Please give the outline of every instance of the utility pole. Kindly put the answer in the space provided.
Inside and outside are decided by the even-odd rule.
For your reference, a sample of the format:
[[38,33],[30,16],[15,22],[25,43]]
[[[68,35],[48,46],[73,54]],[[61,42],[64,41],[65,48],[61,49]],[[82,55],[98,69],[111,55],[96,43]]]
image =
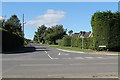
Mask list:
[[22,17],[22,21],[23,33],[23,39],[24,37],[24,13]]
[[[22,22],[23,34],[23,42],[24,40],[24,13],[22,17]],[[24,42],[23,43],[24,45]]]
[[82,49],[84,49],[84,31],[82,31]]

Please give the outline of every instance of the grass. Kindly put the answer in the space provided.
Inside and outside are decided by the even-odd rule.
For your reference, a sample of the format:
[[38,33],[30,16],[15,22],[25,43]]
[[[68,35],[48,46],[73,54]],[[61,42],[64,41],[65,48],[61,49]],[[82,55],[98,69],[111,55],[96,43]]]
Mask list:
[[69,50],[77,51],[86,52],[90,52],[103,53],[107,53],[120,54],[120,52],[116,52],[108,51],[99,51],[88,49],[81,49],[78,47],[67,47],[56,45],[45,45],[48,46],[56,48]]
[[44,44],[39,44],[41,45],[48,46],[61,49],[69,50],[78,51],[85,52],[89,52],[102,53],[107,53],[120,54],[120,52],[107,51],[99,51],[88,49],[81,49],[78,47],[68,47],[56,45],[52,45]]
[[62,47],[59,49],[64,49],[77,51],[88,52],[93,52],[93,50],[85,49],[81,49],[78,47]]
[[93,52],[93,50],[83,49],[78,48],[80,47],[67,47],[56,45],[48,45],[51,47],[63,49],[70,50],[78,51],[87,52]]

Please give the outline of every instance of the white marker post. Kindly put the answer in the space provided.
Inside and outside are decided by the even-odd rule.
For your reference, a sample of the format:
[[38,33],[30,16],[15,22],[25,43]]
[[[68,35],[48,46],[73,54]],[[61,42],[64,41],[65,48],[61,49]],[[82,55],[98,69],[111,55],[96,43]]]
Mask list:
[[[99,48],[106,48],[106,45],[99,45]],[[108,49],[107,50],[108,52]]]

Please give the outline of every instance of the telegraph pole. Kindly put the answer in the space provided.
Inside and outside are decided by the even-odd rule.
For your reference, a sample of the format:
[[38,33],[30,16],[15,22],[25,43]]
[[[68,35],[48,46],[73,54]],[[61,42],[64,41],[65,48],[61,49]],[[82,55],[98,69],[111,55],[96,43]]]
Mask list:
[[24,13],[22,17],[22,21],[23,33],[23,39],[24,37]]
[[[22,22],[23,34],[23,41],[24,41],[24,13],[22,17]],[[24,42],[23,42],[23,43],[24,43]]]
[[82,31],[82,49],[84,49],[84,31]]

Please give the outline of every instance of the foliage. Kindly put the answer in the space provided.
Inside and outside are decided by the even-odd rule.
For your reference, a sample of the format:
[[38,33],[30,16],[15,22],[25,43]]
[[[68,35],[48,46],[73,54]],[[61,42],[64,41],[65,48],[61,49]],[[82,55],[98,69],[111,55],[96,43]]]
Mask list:
[[78,47],[78,38],[76,37],[72,37],[71,40],[71,46],[74,47]]
[[20,21],[16,15],[12,15],[5,23],[5,26],[3,28],[7,30],[7,31],[11,33],[15,33],[21,36],[22,36],[22,32],[21,27],[22,27]]
[[68,32],[70,36],[73,32],[73,30],[70,30]]
[[73,37],[69,36],[65,36],[64,38],[63,36],[63,46],[71,46],[71,38]]
[[8,32],[3,30],[1,30],[2,32],[2,51],[7,51],[15,49],[22,47],[23,47],[24,38],[23,40],[23,38],[19,36]]
[[12,15],[7,21],[3,20],[4,21],[0,22],[0,26],[2,26],[0,29],[0,30],[2,33],[2,50],[5,51],[11,50],[25,46],[24,45],[24,39],[22,34],[21,25],[20,21],[16,15]]
[[[82,49],[82,38],[74,37],[69,36],[65,36],[63,39],[57,40],[58,45],[61,46],[65,46],[78,47],[81,49]],[[83,48],[86,49],[93,49],[93,38],[83,38],[83,46],[84,44]]]
[[119,50],[120,48],[120,14],[119,12],[113,13],[110,11],[106,11],[108,12],[97,12],[92,16],[91,23],[92,28],[93,32],[93,45],[94,49],[99,50],[101,49],[97,46],[102,45],[106,45],[106,48],[104,49],[115,50]]
[[43,25],[40,27],[39,27],[37,32],[35,33],[34,40],[35,41],[39,43],[53,44],[57,44],[56,41],[56,40],[61,39],[65,36],[63,35],[66,35],[66,31],[63,27],[63,25],[56,25],[52,27],[47,28],[47,27],[42,28],[42,26],[45,26]]
[[36,33],[35,31],[34,40],[35,41],[38,43],[41,43],[39,42],[44,43],[45,43],[44,39],[43,39],[45,31],[46,31],[47,27],[45,25],[41,25],[38,29]]

